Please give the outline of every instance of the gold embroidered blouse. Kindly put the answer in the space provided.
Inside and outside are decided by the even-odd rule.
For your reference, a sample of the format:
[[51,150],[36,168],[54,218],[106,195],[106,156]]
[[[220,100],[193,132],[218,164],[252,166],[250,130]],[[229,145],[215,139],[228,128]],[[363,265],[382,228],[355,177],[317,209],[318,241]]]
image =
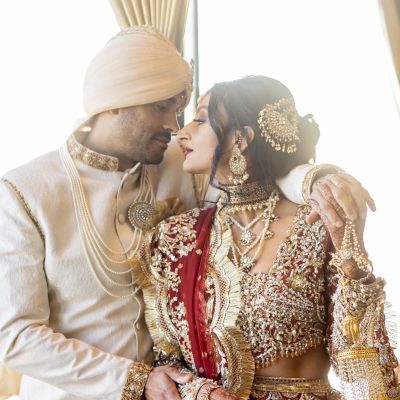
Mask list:
[[[326,230],[320,221],[313,225],[309,225],[304,221],[308,213],[308,208],[303,206],[299,208],[289,235],[279,247],[276,257],[269,273],[243,273],[241,279],[241,307],[238,317],[237,324],[251,348],[256,368],[266,366],[281,357],[294,357],[303,354],[310,348],[324,342],[326,325],[325,310],[326,299],[325,292],[324,271]],[[212,305],[216,301],[210,294],[207,299],[209,303],[208,307],[209,317],[212,317]],[[212,293],[213,279],[207,279],[208,292]],[[214,269],[211,261],[208,269]]]

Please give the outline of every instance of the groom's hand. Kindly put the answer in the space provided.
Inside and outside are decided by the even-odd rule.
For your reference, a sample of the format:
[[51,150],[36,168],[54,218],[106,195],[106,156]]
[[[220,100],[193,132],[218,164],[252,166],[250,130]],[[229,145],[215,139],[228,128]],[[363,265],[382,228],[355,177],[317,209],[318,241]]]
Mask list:
[[193,374],[182,372],[177,368],[170,366],[161,366],[153,369],[148,378],[145,388],[145,398],[148,400],[180,400],[181,398],[176,387],[176,383],[183,384],[190,382],[193,378]]
[[346,217],[354,221],[358,219],[365,220],[367,212],[367,206],[374,212],[376,208],[374,201],[368,191],[353,177],[347,174],[330,174],[318,179],[313,185],[309,200],[312,210],[307,218],[307,223],[313,223],[321,217],[330,222],[331,225],[339,228],[343,226],[343,219]]

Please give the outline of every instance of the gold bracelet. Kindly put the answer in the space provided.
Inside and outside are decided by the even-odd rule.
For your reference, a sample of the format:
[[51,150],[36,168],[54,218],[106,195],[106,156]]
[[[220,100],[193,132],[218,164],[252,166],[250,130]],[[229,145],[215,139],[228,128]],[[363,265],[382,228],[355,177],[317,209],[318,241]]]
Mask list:
[[320,164],[322,165],[317,165],[310,169],[306,174],[303,181],[302,188],[302,196],[306,204],[309,201],[313,185],[317,179],[323,176],[330,174],[334,174],[343,173],[344,171],[340,168],[332,164]]
[[143,394],[147,380],[153,368],[153,367],[148,365],[141,362],[134,362],[131,366],[129,370],[125,385],[122,393],[121,400],[140,400]]

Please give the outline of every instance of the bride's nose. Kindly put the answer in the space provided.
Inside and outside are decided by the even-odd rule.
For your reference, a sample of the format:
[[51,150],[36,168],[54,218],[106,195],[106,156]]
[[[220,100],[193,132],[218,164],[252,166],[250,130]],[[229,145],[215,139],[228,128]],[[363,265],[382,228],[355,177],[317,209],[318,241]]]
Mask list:
[[190,133],[188,127],[188,125],[186,125],[180,129],[177,133],[177,139],[180,141],[190,140]]

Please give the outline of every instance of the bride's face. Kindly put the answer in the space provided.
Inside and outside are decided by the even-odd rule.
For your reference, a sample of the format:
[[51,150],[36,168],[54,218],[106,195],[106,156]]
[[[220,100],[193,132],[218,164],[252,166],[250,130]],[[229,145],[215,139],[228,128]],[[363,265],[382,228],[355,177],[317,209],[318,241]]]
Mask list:
[[192,173],[209,174],[211,171],[212,162],[215,150],[218,144],[218,139],[211,126],[208,117],[208,107],[210,95],[208,94],[200,99],[194,119],[180,130],[178,133],[178,139],[184,148],[185,158],[183,165],[184,171]]

